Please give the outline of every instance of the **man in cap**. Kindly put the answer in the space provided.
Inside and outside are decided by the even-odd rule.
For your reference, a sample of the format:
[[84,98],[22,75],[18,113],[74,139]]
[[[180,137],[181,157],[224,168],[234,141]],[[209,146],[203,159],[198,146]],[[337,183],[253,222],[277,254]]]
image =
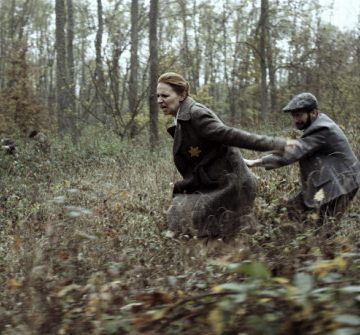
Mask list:
[[303,131],[303,135],[297,140],[303,145],[291,153],[281,154],[275,153],[253,160],[245,160],[249,167],[262,166],[268,169],[278,168],[298,161],[300,169],[301,187],[287,202],[287,208],[290,219],[303,221],[308,213],[315,210],[319,214],[317,222],[321,225],[331,217],[338,221],[355,195],[360,185],[360,164],[351,147],[345,135],[338,125],[326,115],[318,112],[318,101],[312,93],[302,93],[297,95],[283,108],[283,112],[291,114],[296,128]]

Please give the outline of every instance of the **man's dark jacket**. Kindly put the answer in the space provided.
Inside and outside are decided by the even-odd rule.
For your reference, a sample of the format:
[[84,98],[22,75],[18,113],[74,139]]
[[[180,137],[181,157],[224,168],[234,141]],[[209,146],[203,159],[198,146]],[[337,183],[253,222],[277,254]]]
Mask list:
[[325,204],[337,198],[342,195],[347,194],[358,188],[360,184],[360,164],[351,147],[344,133],[336,123],[323,113],[319,113],[317,117],[305,131],[299,140],[303,146],[300,150],[298,147],[293,154],[281,155],[274,154],[266,156],[262,158],[265,168],[270,169],[277,168],[299,160],[301,180],[302,185],[301,190],[305,205],[309,207],[314,208]]
[[286,141],[269,137],[251,134],[235,128],[225,126],[213,112],[204,106],[187,97],[182,104],[178,113],[175,126],[168,129],[169,133],[174,137],[173,150],[174,164],[184,179],[175,183],[173,193],[173,203],[168,213],[169,229],[185,233],[187,229],[195,229],[195,234],[199,236],[210,236],[227,235],[239,226],[239,217],[252,211],[256,190],[256,181],[244,162],[238,148],[244,148],[262,151],[278,150],[283,151]]

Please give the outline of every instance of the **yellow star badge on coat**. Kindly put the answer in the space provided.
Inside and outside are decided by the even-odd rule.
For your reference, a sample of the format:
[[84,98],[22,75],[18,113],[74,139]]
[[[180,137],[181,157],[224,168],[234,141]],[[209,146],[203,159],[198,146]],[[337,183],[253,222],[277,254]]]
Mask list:
[[191,157],[199,157],[199,155],[201,152],[201,150],[197,147],[199,146],[194,147],[190,146],[190,149],[187,151],[189,152]]

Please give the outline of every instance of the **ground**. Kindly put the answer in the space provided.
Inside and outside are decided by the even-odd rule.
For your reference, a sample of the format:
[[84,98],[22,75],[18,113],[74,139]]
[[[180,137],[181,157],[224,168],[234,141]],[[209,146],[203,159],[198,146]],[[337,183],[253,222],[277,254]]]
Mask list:
[[220,240],[202,240],[186,237],[175,238],[166,229],[165,213],[171,201],[171,186],[179,177],[172,163],[169,143],[165,141],[159,152],[150,154],[144,145],[128,142],[105,141],[79,144],[77,149],[63,143],[53,143],[51,152],[43,153],[25,144],[18,151],[18,157],[2,156],[0,162],[1,175],[0,230],[0,334],[266,334],[358,334],[360,325],[359,248],[360,205],[359,194],[339,226],[318,230],[312,216],[301,226],[288,221],[283,202],[297,186],[297,167],[293,166],[270,172],[259,169],[252,170],[259,178],[255,215],[237,236],[225,242]]

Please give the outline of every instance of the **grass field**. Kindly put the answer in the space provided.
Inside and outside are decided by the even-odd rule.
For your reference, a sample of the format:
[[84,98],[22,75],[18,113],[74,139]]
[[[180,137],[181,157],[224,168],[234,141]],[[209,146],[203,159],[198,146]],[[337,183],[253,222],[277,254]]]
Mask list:
[[[43,153],[30,143],[19,143],[17,157],[1,155],[0,163],[0,334],[288,334],[358,334],[360,326],[359,310],[360,302],[360,200],[358,195],[340,225],[329,231],[330,235],[318,231],[310,219],[299,227],[289,221],[282,205],[287,196],[297,188],[297,165],[269,172],[259,169],[252,171],[259,177],[258,194],[255,211],[257,222],[251,221],[236,238],[227,243],[217,240],[209,241],[183,237],[174,239],[166,230],[165,213],[171,202],[172,185],[179,177],[172,163],[170,140],[164,140],[157,154],[148,152],[147,145],[137,142],[121,142],[115,138],[87,135],[75,148],[64,142],[53,141],[51,153]],[[359,158],[360,145],[353,140],[353,146]],[[254,153],[244,152],[248,159]]]

